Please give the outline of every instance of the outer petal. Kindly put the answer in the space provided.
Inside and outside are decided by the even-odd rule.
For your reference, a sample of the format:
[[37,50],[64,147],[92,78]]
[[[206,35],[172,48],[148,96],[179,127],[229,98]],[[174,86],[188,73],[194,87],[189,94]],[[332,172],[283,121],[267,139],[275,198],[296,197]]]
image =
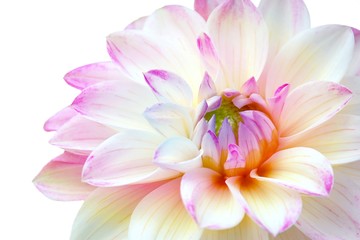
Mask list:
[[[228,0],[215,9],[209,17],[208,22],[208,29],[209,35],[212,40],[217,51],[223,68],[224,76],[225,86],[234,89],[239,89],[245,81],[252,77],[259,78],[266,60],[268,48],[268,33],[266,25],[261,15],[254,5],[248,0]],[[221,87],[224,84],[218,83]]]
[[200,168],[187,173],[182,177],[181,186],[181,196],[186,208],[189,213],[199,225],[201,228],[216,229],[225,229],[233,227],[240,223],[244,215],[244,211],[242,207],[232,195],[227,185],[225,184],[223,176],[212,170],[207,168]]
[[157,166],[152,163],[154,153],[157,146],[163,139],[157,134],[147,132],[135,131],[124,131],[108,139],[95,150],[90,155],[84,166],[83,175],[83,181],[87,182],[93,185],[100,186],[118,186],[132,183],[151,182],[171,178],[178,175],[178,173],[171,171],[159,170]]
[[320,152],[333,164],[341,164],[358,160],[360,159],[360,116],[352,115],[338,114],[328,121],[314,129],[298,136],[281,139],[281,148],[287,148],[297,146],[301,146],[313,148]]
[[354,162],[334,166],[334,170],[338,173],[344,175],[346,175],[347,178],[352,180],[352,181],[360,186],[360,157],[359,160]]
[[143,117],[142,114],[146,107],[155,104],[156,100],[150,90],[146,87],[133,82],[128,82],[124,83],[117,81],[108,81],[94,85],[93,85],[83,90],[81,94],[75,99],[72,105],[74,109],[94,121],[118,128],[129,128],[150,130],[152,128]]
[[360,30],[352,28],[355,40],[355,43],[353,56],[348,69],[347,68],[346,76],[350,77],[355,76],[359,76],[360,74]]
[[53,116],[45,122],[44,126],[44,130],[47,131],[55,131],[57,130],[68,121],[72,118],[78,114],[74,109],[70,107],[66,107],[58,112]]
[[119,239],[117,240],[127,239],[128,228],[132,212],[140,201],[149,193],[161,185],[161,181],[156,183],[108,188],[99,188],[95,191],[86,199],[75,220],[72,229],[71,240],[81,240],[85,239],[90,240],[108,240]]
[[294,227],[291,228],[275,237],[271,237],[268,239],[273,240],[312,240],[309,238],[303,233],[294,226]]
[[88,153],[96,148],[102,142],[116,133],[115,130],[93,121],[89,120],[85,118],[79,114],[67,122],[60,128],[59,128],[54,136],[49,142],[54,145],[68,150],[69,151],[81,154]]
[[310,82],[299,87],[290,92],[286,100],[281,113],[278,117],[278,130],[281,137],[285,137],[301,133],[319,125],[332,117],[344,107],[350,99],[352,94],[350,90],[343,86],[335,83],[319,81],[321,82]]
[[348,105],[342,110],[342,113],[354,114],[355,115],[360,115],[360,77],[350,77],[342,80],[341,83],[350,89],[351,89],[352,93],[353,93],[352,98]]
[[206,20],[207,20],[212,11],[219,5],[226,0],[195,0],[194,3],[194,9]]
[[347,69],[352,56],[354,44],[354,38],[351,29],[347,27],[334,25],[326,25],[305,31],[299,34],[286,44],[280,51],[273,61],[267,76],[266,87],[266,96],[271,97],[277,88],[285,83],[289,83],[293,88],[309,81],[328,81],[339,82],[344,75]]
[[125,29],[126,30],[142,30],[146,21],[148,17],[146,16],[142,16],[144,17],[141,17],[129,24]]
[[191,106],[193,97],[192,91],[189,85],[180,77],[173,73],[161,70],[152,70],[144,74],[145,79],[147,83],[150,87],[157,98],[162,102],[169,102],[177,104],[187,106]]
[[179,192],[180,184],[180,180],[179,178],[161,186],[146,196],[138,205],[133,212],[129,228],[129,240],[148,239],[197,239],[201,236],[202,231],[196,224],[187,212],[183,205]]
[[255,171],[252,172],[251,176],[261,181],[273,182],[306,194],[327,196],[332,188],[333,182],[333,172],[329,161],[319,152],[310,148],[297,147],[284,150],[277,152],[260,167],[255,174]]
[[193,123],[191,118],[189,109],[175,104],[167,103],[157,104],[148,109],[144,112],[144,116],[148,121],[152,127],[156,129],[158,132],[167,137],[180,136],[191,137],[193,130]]
[[256,222],[275,236],[279,233],[284,231],[291,227],[297,220],[301,212],[302,204],[300,195],[288,189],[282,188],[281,186],[272,183],[259,181],[255,179],[242,179],[242,180],[236,177],[231,177],[226,182],[233,194],[244,207],[247,214]]
[[159,146],[156,151],[154,157],[154,163],[160,167],[170,169],[181,172],[186,172],[192,169],[202,167],[202,158],[201,160],[202,151],[198,150],[197,146],[193,142],[187,138],[181,137],[175,137],[168,139]]
[[303,198],[303,210],[296,226],[311,239],[339,239],[343,240],[354,239],[352,240],[360,239],[360,210],[359,206],[360,190],[359,185],[352,182],[350,178],[334,168],[335,174],[335,184],[329,198]]
[[64,76],[64,80],[70,85],[81,90],[91,85],[101,82],[109,80],[123,80],[128,79],[121,71],[118,65],[112,62],[98,62],[100,63],[89,64],[75,69],[71,71]]
[[[269,236],[268,232],[259,227],[257,224],[252,221],[249,217],[245,216],[241,222],[241,223],[234,227],[229,229],[223,230],[204,230],[204,231],[201,237],[201,240],[238,240],[242,239],[247,240],[268,240]],[[296,240],[303,240],[301,239],[293,239]],[[288,240],[290,239],[285,239]]]
[[[83,167],[83,163],[73,163],[61,161],[56,160],[64,158],[64,154],[58,157],[47,164],[35,178],[33,182],[38,189],[42,193],[49,198],[55,200],[66,201],[83,200],[96,188],[92,186],[85,183],[81,182],[81,172]],[[77,158],[79,162],[83,161],[83,156],[78,156]]]

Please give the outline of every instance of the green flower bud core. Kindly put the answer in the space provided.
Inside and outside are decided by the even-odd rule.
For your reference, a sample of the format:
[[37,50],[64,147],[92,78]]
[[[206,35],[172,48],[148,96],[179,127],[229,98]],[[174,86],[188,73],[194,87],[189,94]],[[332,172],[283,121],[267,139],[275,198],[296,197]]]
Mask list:
[[225,118],[227,118],[229,123],[231,126],[235,135],[237,137],[239,122],[243,121],[239,113],[242,111],[247,110],[247,107],[242,108],[240,109],[235,106],[230,98],[227,98],[223,96],[221,106],[217,109],[211,112],[206,113],[205,118],[208,122],[215,114],[216,118],[215,125],[216,134],[218,135],[223,122]]

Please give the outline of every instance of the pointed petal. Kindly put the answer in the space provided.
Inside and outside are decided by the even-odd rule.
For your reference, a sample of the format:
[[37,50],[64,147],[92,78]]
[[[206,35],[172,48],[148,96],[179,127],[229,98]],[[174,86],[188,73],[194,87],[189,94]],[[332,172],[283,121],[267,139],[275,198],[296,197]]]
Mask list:
[[217,79],[219,78],[220,72],[220,60],[217,51],[214,46],[212,41],[209,36],[205,33],[203,33],[198,37],[197,42],[198,48],[200,52],[202,60],[204,64],[207,71],[212,78]]
[[[320,81],[318,82],[311,82],[304,84],[290,92],[286,100],[282,111],[279,118],[278,130],[281,137],[285,137],[295,135],[313,128],[328,120],[332,117],[344,107],[350,99],[352,94],[350,90],[343,86],[335,83]],[[316,92],[312,90],[317,89]]]
[[287,149],[277,152],[269,159],[264,163],[261,166],[258,170],[251,173],[251,177],[255,178],[261,181],[266,181],[281,185],[300,192],[307,195],[322,196],[327,196],[332,188],[334,179],[331,165],[329,161],[319,152],[310,148],[298,147]]
[[186,108],[175,104],[169,103],[161,103],[153,106],[149,108],[144,112],[144,116],[153,128],[155,128],[158,132],[167,137],[180,136],[191,137],[193,130],[193,125],[189,110]]
[[145,79],[147,83],[150,87],[157,98],[162,102],[169,102],[185,106],[191,106],[193,98],[192,91],[188,84],[180,77],[173,73],[162,70],[152,70],[144,74]]
[[309,13],[303,0],[290,0],[286,1],[278,0],[261,0],[259,7],[258,7],[264,18],[268,27],[269,33],[269,48],[268,63],[271,63],[273,59],[283,45],[293,37],[300,32],[309,28],[310,28],[310,18]]
[[196,40],[200,33],[205,30],[205,21],[199,14],[192,10],[182,6],[178,5],[170,5],[159,9],[149,16],[144,27],[144,31],[146,31],[152,34],[159,36],[163,36],[167,37],[171,36],[174,41],[181,41],[182,46],[194,52],[197,49],[196,44]]
[[182,137],[175,137],[168,139],[160,145],[157,149],[155,153],[153,162],[157,165],[161,167],[161,168],[170,169],[181,172],[186,172],[192,169],[202,167],[201,151],[199,151],[196,145],[190,140],[186,138]]
[[268,33],[266,25],[260,13],[254,5],[249,0],[231,0],[225,2],[213,11],[208,20],[208,29],[209,35],[218,53],[223,68],[225,85],[229,88],[238,89],[242,86],[245,81],[252,77],[259,78],[266,60],[268,48]]
[[301,212],[302,204],[300,195],[293,191],[281,187],[281,186],[271,183],[248,178],[241,181],[238,177],[231,177],[226,182],[233,194],[243,206],[247,214],[257,223],[275,236],[279,233],[284,231],[291,227],[297,220]]
[[216,171],[222,170],[221,169],[221,162],[220,164],[221,151],[219,141],[215,134],[211,131],[208,131],[204,136],[202,140],[201,148],[203,151],[203,163],[204,167],[212,169]]
[[195,145],[200,149],[202,140],[204,135],[205,135],[208,130],[208,124],[206,120],[205,119],[201,119],[198,123],[195,128],[192,136],[191,137],[192,140]]
[[60,128],[58,129],[56,133],[50,141],[51,144],[62,148],[72,152],[84,153],[88,152],[89,153],[105,140],[115,134],[117,131],[101,124],[87,119],[80,115],[77,115],[67,122]]
[[334,187],[329,197],[325,198],[303,198],[303,211],[296,225],[298,229],[304,233],[311,239],[356,239],[360,239],[360,211],[359,204],[360,190],[359,185],[355,183],[345,175],[334,168],[335,176],[335,182]]
[[108,187],[109,186],[118,186],[133,183],[151,182],[171,178],[178,175],[176,172],[168,170],[159,170],[157,166],[152,163],[152,161],[156,148],[163,139],[157,134],[146,132],[136,131],[124,131],[115,135],[107,140],[91,153],[84,166],[83,173],[83,181],[96,186]]
[[45,122],[44,126],[44,130],[47,131],[55,131],[57,130],[68,121],[79,113],[74,110],[74,109],[70,107],[66,107],[58,112],[53,116]]
[[230,144],[235,144],[236,142],[235,136],[233,132],[233,130],[227,118],[225,118],[219,131],[219,138],[218,136],[220,149],[222,151],[228,152],[227,151]]
[[149,193],[162,184],[162,182],[153,183],[140,185],[133,185],[120,187],[104,188],[99,188],[96,190],[88,197],[79,211],[73,224],[71,236],[70,240],[86,239],[90,240],[105,239],[127,239],[128,228],[132,212],[140,201]]
[[217,239],[226,240],[237,240],[241,239],[250,240],[268,240],[269,236],[268,232],[259,227],[257,224],[252,221],[249,217],[245,216],[241,222],[241,223],[234,227],[229,229],[223,230],[211,230],[205,229],[201,237],[201,240],[219,240]]
[[349,114],[360,115],[360,76],[358,77],[352,77],[346,78],[341,81],[341,85],[342,84],[350,89],[352,92],[353,93],[351,101],[347,105],[342,111],[341,113],[345,113]]
[[271,237],[268,239],[273,240],[308,240],[312,240],[309,238],[303,233],[294,226],[289,229],[275,237]]
[[245,82],[242,86],[240,91],[242,95],[249,96],[252,94],[257,93],[259,93],[259,90],[256,81],[254,77],[251,77],[250,79]]
[[275,125],[279,126],[279,121],[280,115],[282,111],[287,97],[289,92],[290,86],[289,84],[283,84],[276,90],[274,96],[270,98],[267,99],[268,103],[269,112],[270,112],[272,119]]
[[307,30],[299,34],[286,44],[280,51],[271,64],[270,70],[267,76],[266,87],[266,96],[271,97],[279,86],[288,83],[293,89],[296,87],[309,81],[324,81],[339,82],[344,75],[347,68],[352,57],[354,42],[354,38],[351,29],[347,27],[334,25],[327,25]]
[[225,0],[195,0],[194,3],[194,9],[206,20],[207,20],[212,11],[219,5],[223,2],[225,2]]
[[135,209],[132,215],[129,227],[129,239],[197,239],[201,236],[202,231],[193,220],[184,207],[180,195],[180,177],[161,186],[146,196],[138,205]]
[[232,195],[226,184],[225,184],[223,176],[212,170],[207,168],[200,168],[186,173],[182,178],[181,185],[181,196],[184,203],[185,207],[189,213],[199,225],[201,228],[216,229],[225,229],[233,227],[240,223],[244,215],[244,211],[242,207]]
[[97,122],[118,128],[131,128],[145,130],[151,130],[152,128],[143,117],[142,114],[146,107],[156,103],[156,99],[148,88],[133,82],[128,82],[124,83],[117,81],[108,81],[94,85],[93,85],[83,90],[81,94],[75,99],[72,105],[74,109],[84,115],[88,118]]
[[125,29],[126,30],[142,30],[146,21],[148,17],[146,16],[142,16],[144,17],[141,17],[129,24]]
[[129,81],[129,80],[121,71],[118,65],[112,62],[98,62],[100,63],[89,64],[75,69],[71,71],[64,76],[64,79],[69,85],[81,90],[91,85],[101,82],[110,80]]
[[[40,192],[41,192],[50,199],[62,201],[68,201],[83,200],[96,188],[92,186],[82,182],[81,179],[81,174],[83,166],[83,163],[73,163],[58,161],[54,159],[45,166],[35,178],[33,182]],[[56,158],[62,158],[62,154],[60,156]]]
[[359,160],[360,158],[360,116],[352,115],[338,114],[328,121],[314,129],[298,136],[281,139],[281,148],[287,148],[295,146],[302,146],[315,149],[320,152],[333,164],[342,164]]
[[198,97],[198,101],[205,100],[206,100],[216,95],[216,88],[215,84],[206,71],[203,80],[200,85],[199,90]]
[[347,70],[346,75],[347,77],[360,76],[360,30],[352,28],[352,29],[354,36],[355,42],[353,56],[348,69]]

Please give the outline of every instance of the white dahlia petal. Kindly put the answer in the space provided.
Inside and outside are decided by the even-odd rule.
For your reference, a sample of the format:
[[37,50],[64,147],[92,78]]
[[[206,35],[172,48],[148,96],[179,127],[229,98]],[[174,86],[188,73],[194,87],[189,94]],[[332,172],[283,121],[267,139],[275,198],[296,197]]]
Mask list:
[[354,49],[353,56],[348,69],[347,68],[346,76],[348,77],[359,76],[360,74],[360,30],[353,28],[352,28],[355,40],[355,44]]

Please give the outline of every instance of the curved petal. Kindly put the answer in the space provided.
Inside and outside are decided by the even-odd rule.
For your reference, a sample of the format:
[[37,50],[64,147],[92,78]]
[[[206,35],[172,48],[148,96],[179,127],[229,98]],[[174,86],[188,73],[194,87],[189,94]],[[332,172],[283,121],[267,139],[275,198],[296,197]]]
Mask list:
[[81,94],[76,98],[72,104],[72,107],[86,117],[94,121],[118,128],[131,128],[145,130],[152,130],[152,127],[148,124],[146,120],[142,115],[147,106],[151,106],[157,102],[151,91],[146,86],[140,85],[134,82],[107,81],[99,84],[93,85],[83,90]]
[[206,20],[207,20],[212,11],[219,5],[223,2],[225,2],[225,0],[195,0],[194,3],[194,9]]
[[193,98],[192,90],[188,84],[180,77],[173,73],[162,70],[152,70],[144,74],[145,80],[150,87],[157,98],[162,102],[169,102],[185,106],[191,106]]
[[51,144],[65,149],[71,152],[80,153],[89,153],[105,140],[118,132],[101,124],[87,119],[79,114],[71,119],[58,129],[56,133],[50,141]]
[[64,79],[69,85],[81,90],[91,85],[101,82],[111,80],[129,80],[121,71],[118,65],[112,62],[100,62],[86,65],[75,69],[71,71],[64,76]]
[[221,230],[211,230],[205,229],[201,237],[201,240],[238,240],[242,239],[247,240],[268,240],[269,236],[268,232],[259,227],[257,224],[252,221],[249,217],[245,216],[241,222],[241,223],[234,227],[229,229]]
[[329,193],[333,185],[333,171],[330,162],[319,152],[310,148],[296,147],[298,148],[291,148],[276,152],[272,157],[262,164],[260,168],[251,173],[251,177],[255,178],[260,181],[266,181],[281,185],[308,195],[323,196],[327,196]]
[[[50,199],[62,201],[68,201],[83,200],[96,188],[81,181],[81,174],[83,166],[83,163],[73,163],[61,161],[55,161],[65,156],[61,155],[50,162],[45,166],[35,178],[33,182],[40,192],[41,192]],[[77,160],[82,159],[82,156],[79,156]]]
[[175,104],[169,103],[161,103],[153,106],[147,109],[146,110],[143,115],[152,127],[158,131],[158,132],[167,137],[180,136],[190,137],[192,135],[194,126],[191,118],[189,109]]
[[148,17],[146,16],[142,16],[144,17],[141,17],[137,19],[128,25],[125,29],[126,30],[142,30],[146,21]]
[[306,30],[299,34],[287,43],[279,52],[273,61],[267,76],[266,85],[266,97],[271,97],[278,87],[286,83],[290,84],[293,89],[298,86],[309,81],[326,81],[339,82],[344,75],[347,69],[352,56],[354,44],[354,38],[351,29],[347,27],[334,25],[327,25]]
[[186,173],[182,178],[181,185],[181,196],[184,203],[185,207],[189,213],[201,228],[214,229],[224,229],[231,228],[240,223],[244,216],[244,211],[242,207],[232,195],[227,185],[225,184],[223,176],[212,170],[207,168],[200,168]]
[[350,90],[343,86],[336,83],[320,81],[318,82],[311,82],[304,84],[290,92],[286,99],[281,113],[278,117],[278,130],[281,137],[286,137],[301,133],[313,128],[328,120],[345,107],[351,98],[352,94]]
[[282,187],[276,184],[271,183],[248,178],[246,179],[241,179],[238,177],[227,178],[226,183],[233,194],[243,206],[247,214],[257,223],[275,236],[279,233],[285,231],[293,225],[297,220],[301,212],[302,204],[300,195],[293,191]]
[[149,193],[162,184],[162,182],[158,182],[156,183],[108,188],[99,188],[92,193],[85,201],[78,213],[72,227],[71,240],[83,240],[81,239],[94,240],[127,239],[128,229],[132,212],[140,201]]
[[220,144],[218,139],[216,135],[211,131],[207,131],[204,135],[201,144],[201,148],[203,151],[203,163],[204,167],[212,169],[216,171],[221,171],[222,168],[221,163],[221,153]]
[[291,147],[302,146],[315,149],[320,152],[333,164],[342,164],[359,160],[360,158],[360,116],[352,115],[338,114],[331,119],[318,127],[297,136],[281,139],[281,147],[282,149]]
[[351,77],[345,78],[341,81],[341,85],[342,84],[349,88],[352,92],[353,93],[351,101],[347,105],[342,111],[341,113],[345,113],[357,115],[360,115],[360,76],[358,77]]
[[153,162],[157,165],[161,167],[161,168],[170,169],[181,172],[186,172],[192,169],[198,168],[202,167],[202,157],[201,159],[202,152],[198,150],[197,146],[190,140],[186,138],[182,137],[174,137],[168,139],[160,145],[157,149],[155,153]]
[[[252,77],[259,78],[266,60],[268,48],[268,33],[266,25],[260,13],[254,5],[249,0],[230,0],[225,2],[213,11],[208,20],[208,29],[209,35],[216,49],[221,62],[224,74],[224,79],[218,79],[226,84],[218,83],[219,85],[234,89],[240,89],[244,82]],[[224,90],[223,88],[217,90]]]
[[352,30],[354,35],[355,43],[353,56],[348,69],[347,70],[346,75],[347,77],[360,76],[360,30],[356,29],[353,28]]
[[58,112],[53,116],[45,122],[44,126],[44,130],[47,131],[56,131],[68,121],[78,114],[72,107],[66,107]]
[[64,153],[58,156],[53,159],[52,160],[52,161],[56,161],[68,163],[80,164],[84,164],[88,156],[86,155],[80,155],[65,151]]
[[127,184],[149,182],[157,181],[174,177],[178,175],[178,172],[167,170],[160,170],[157,166],[152,163],[154,153],[158,145],[162,140],[164,139],[157,134],[139,131],[124,131],[115,135],[107,140],[91,153],[84,166],[83,173],[83,181],[84,181],[93,185],[105,187],[110,186],[118,186]]
[[202,231],[193,220],[184,207],[179,193],[180,185],[180,177],[167,183],[154,190],[141,201],[135,209],[132,215],[129,227],[129,240],[148,239],[197,239],[201,236]]
[[348,176],[342,173],[335,168],[334,167],[335,177],[335,182],[334,187],[329,197],[325,198],[303,198],[303,211],[296,225],[298,229],[307,235],[311,239],[355,239],[353,240],[360,239],[360,211],[359,204],[360,190],[359,185],[351,181]]

